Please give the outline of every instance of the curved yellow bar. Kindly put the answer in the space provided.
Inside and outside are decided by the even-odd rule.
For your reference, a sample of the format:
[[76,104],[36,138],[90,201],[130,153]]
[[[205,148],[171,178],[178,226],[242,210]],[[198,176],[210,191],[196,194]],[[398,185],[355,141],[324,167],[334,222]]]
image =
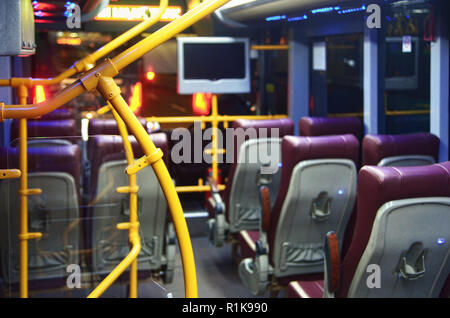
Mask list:
[[126,270],[139,255],[141,249],[141,245],[139,236],[134,235],[131,240],[132,248],[130,252],[119,264],[116,268],[116,270],[110,273],[95,289],[95,290],[88,295],[88,298],[97,298],[102,295],[107,288],[111,285],[111,282],[114,282],[120,275],[122,273]]
[[[176,232],[179,244],[183,267],[185,283],[185,294],[187,298],[196,298],[198,294],[197,287],[197,283],[194,257],[189,233],[183,211],[174,184],[166,167],[162,159],[158,159],[152,166],[167,200]],[[109,101],[132,132],[147,157],[152,156],[157,150],[144,128],[139,121],[134,115],[121,95],[117,95]]]

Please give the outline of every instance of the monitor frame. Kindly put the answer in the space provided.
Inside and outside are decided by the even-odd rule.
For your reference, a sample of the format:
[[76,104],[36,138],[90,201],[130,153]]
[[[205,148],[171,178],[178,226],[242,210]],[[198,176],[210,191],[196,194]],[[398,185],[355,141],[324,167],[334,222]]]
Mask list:
[[[216,94],[233,94],[250,93],[250,85],[251,81],[250,74],[250,46],[248,38],[222,37],[177,37],[177,57],[178,61],[177,90],[179,94],[209,93]],[[245,78],[227,79],[220,79],[216,81],[213,81],[209,79],[185,79],[184,74],[184,44],[203,44],[244,43],[245,49]]]

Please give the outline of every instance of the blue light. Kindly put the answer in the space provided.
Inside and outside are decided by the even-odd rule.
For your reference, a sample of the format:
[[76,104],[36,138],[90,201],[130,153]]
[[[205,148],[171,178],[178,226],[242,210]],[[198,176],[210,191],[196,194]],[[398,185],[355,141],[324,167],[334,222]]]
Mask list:
[[444,238],[438,238],[437,240],[437,244],[440,245],[445,244],[445,242],[446,242]]
[[278,20],[286,19],[286,15],[281,15],[276,16],[273,16],[265,18],[266,21],[280,21]]
[[362,5],[362,6],[358,8],[354,8],[346,9],[338,11],[338,15],[339,14],[353,13],[356,12],[365,11],[366,9],[365,5]]
[[344,191],[342,190],[338,190],[338,194],[340,195],[344,194]]
[[43,15],[42,11],[37,11],[36,13],[35,11],[35,16],[42,17]]
[[296,17],[292,17],[288,18],[288,21],[291,22],[304,20],[308,19],[308,17],[305,13],[305,15]]
[[[338,10],[341,8],[339,7],[326,7],[324,8],[315,9],[311,10],[312,15],[313,14],[320,13],[330,12],[334,10]],[[338,9],[335,9],[336,8]]]

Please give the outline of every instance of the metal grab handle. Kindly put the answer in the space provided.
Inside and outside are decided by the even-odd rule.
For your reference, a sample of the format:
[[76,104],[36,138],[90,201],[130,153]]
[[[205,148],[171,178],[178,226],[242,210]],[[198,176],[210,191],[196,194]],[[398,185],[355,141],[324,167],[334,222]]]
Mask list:
[[423,245],[421,242],[417,242],[412,244],[408,251],[402,255],[399,268],[400,273],[402,277],[408,280],[415,280],[421,278],[425,273],[425,250]]
[[311,217],[316,221],[320,222],[325,220],[328,219],[331,214],[331,205],[332,197],[329,197],[327,192],[321,192],[318,196],[312,203],[311,207],[310,212]]

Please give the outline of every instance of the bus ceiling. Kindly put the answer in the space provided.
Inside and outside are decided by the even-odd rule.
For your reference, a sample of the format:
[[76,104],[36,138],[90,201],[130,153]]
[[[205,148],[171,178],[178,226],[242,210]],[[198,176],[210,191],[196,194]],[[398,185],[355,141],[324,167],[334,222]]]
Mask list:
[[[270,22],[290,22],[295,23],[304,20],[312,20],[330,14],[337,16],[345,16],[349,13],[354,13],[366,11],[368,5],[373,3],[384,4],[391,4],[394,11],[397,8],[402,9],[406,6],[410,7],[412,6],[419,7],[429,4],[431,0],[416,0],[412,1],[394,0],[373,0],[369,1],[357,0],[343,0],[339,1],[321,0],[241,0],[232,0],[214,13],[225,24],[231,27],[243,27]],[[327,18],[326,23],[331,22]]]

